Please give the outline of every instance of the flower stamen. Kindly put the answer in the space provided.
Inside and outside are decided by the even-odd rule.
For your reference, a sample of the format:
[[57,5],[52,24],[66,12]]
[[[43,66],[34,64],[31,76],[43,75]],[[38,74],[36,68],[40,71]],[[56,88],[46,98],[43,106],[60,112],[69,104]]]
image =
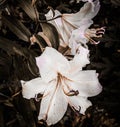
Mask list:
[[80,93],[79,92],[78,90],[69,90],[67,93],[66,91],[63,87],[63,93],[64,91],[65,95],[70,96],[76,96]]
[[79,93],[79,91],[77,90],[70,90],[67,94],[67,96],[77,96]]
[[77,113],[78,116],[79,114],[81,109],[80,105],[78,110],[73,106],[71,106],[71,107],[75,113]]
[[102,28],[93,29],[89,29],[86,31],[84,36],[89,40],[91,44],[99,44],[100,42],[101,41],[96,41],[93,39],[91,38],[94,37],[99,38],[103,36],[105,32],[105,27],[100,27]]

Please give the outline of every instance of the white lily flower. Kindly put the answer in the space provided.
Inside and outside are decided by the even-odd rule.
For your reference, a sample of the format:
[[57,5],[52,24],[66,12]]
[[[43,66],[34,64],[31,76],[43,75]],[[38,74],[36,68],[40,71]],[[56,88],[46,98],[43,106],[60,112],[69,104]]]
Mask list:
[[[86,45],[86,44],[90,39],[91,41],[90,37],[92,37],[91,32],[89,32],[89,35],[87,31],[91,31],[90,29],[88,30],[88,29],[92,23],[93,24],[92,18],[97,14],[100,8],[100,5],[99,0],[97,0],[93,2],[86,2],[82,8],[81,8],[79,12],[72,14],[62,14],[57,10],[55,10],[55,17],[62,16],[58,18],[53,19],[55,20],[51,20],[50,19],[54,18],[53,17],[53,12],[51,10],[45,15],[48,21],[49,19],[50,21],[48,22],[54,25],[58,31],[60,39],[60,45],[64,47],[69,46],[71,49],[72,47],[71,45],[77,44],[77,43]],[[72,54],[74,55],[76,53],[74,53],[75,51],[74,50]],[[95,31],[94,35],[96,35],[97,36]],[[86,35],[87,33],[87,37]]]
[[41,56],[36,58],[37,64],[38,65],[41,77],[36,78],[29,81],[28,82],[22,81],[22,91],[23,97],[28,99],[33,98],[35,98],[38,93],[44,94],[41,101],[40,110],[38,118],[40,121],[41,119],[46,121],[48,125],[51,125],[56,123],[61,120],[65,113],[67,109],[68,104],[76,111],[82,114],[85,114],[86,109],[93,104],[86,98],[89,97],[94,96],[100,93],[102,89],[97,77],[97,73],[94,70],[82,71],[82,67],[88,62],[89,63],[88,57],[87,56],[88,52],[87,49],[83,49],[81,46],[81,50],[78,55],[80,55],[79,58],[79,62],[76,55],[73,59],[73,60],[69,61],[60,53],[56,50],[50,47],[46,47],[45,51],[43,52]]

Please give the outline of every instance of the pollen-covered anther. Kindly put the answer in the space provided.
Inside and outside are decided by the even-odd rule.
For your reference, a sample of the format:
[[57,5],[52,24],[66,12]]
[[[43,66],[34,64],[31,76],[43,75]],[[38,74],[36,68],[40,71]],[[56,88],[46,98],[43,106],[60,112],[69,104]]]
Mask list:
[[70,90],[69,92],[65,92],[66,95],[69,96],[76,96],[80,93],[79,92],[78,90]]

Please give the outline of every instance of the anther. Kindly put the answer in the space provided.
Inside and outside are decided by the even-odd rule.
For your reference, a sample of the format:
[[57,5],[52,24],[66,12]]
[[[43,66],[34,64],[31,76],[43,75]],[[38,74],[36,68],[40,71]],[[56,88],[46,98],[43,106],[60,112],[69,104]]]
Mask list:
[[66,92],[67,96],[76,96],[80,93],[79,92],[78,90],[74,91],[76,90],[70,90],[67,94]]

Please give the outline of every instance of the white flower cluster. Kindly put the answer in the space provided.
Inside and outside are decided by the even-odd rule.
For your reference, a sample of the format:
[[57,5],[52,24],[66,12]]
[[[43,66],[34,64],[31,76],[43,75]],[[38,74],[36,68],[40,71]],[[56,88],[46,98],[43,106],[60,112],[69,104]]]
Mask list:
[[100,6],[99,0],[93,2],[90,0],[84,4],[80,11],[74,14],[62,14],[56,9],[54,17],[53,16],[53,12],[50,10],[46,15],[47,20],[55,17],[61,15],[61,17],[55,19],[48,22],[55,26],[59,34],[60,40],[60,44],[63,48],[67,46],[71,48],[71,53],[75,57],[69,61],[68,59],[55,49],[51,47],[46,47],[42,55],[36,58],[36,61],[41,77],[36,78],[29,81],[21,81],[22,85],[22,91],[23,97],[28,99],[32,98],[36,98],[36,94],[44,94],[41,101],[40,110],[38,118],[40,120],[44,120],[49,125],[54,124],[61,120],[65,113],[69,104],[72,108],[76,111],[84,115],[87,108],[92,105],[90,101],[86,98],[97,95],[102,91],[102,87],[98,80],[98,75],[95,70],[83,70],[81,69],[89,63],[89,52],[88,48],[86,44],[89,41],[96,43],[91,37],[98,37],[97,33],[104,33],[104,28],[94,29],[88,29],[93,22],[92,18],[98,13]]

